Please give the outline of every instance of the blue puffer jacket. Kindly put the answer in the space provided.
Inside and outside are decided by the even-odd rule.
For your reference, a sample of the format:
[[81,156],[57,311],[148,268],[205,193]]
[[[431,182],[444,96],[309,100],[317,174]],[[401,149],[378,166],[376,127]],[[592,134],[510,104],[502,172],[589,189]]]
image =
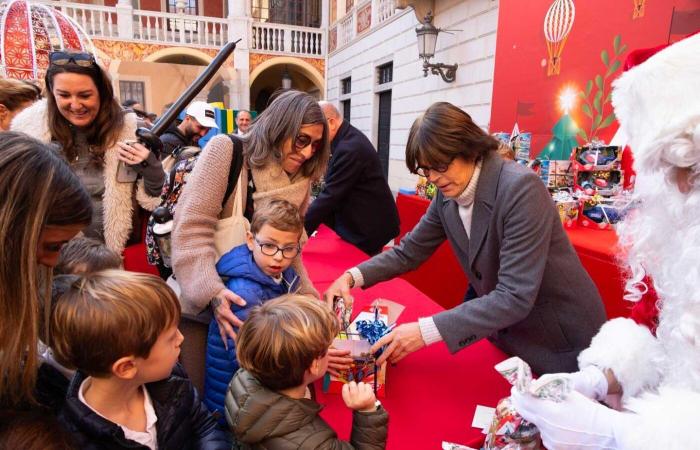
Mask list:
[[[294,269],[290,267],[282,273],[283,283],[277,284],[270,276],[265,274],[255,263],[252,253],[244,243],[222,256],[217,265],[217,271],[225,280],[226,287],[246,301],[246,306],[233,305],[232,310],[239,319],[246,320],[251,309],[255,306],[261,305],[266,301],[287,293],[295,291],[298,287],[298,278]],[[224,409],[225,397],[229,382],[239,367],[236,356],[234,340],[227,338],[228,351],[224,346],[216,320],[212,320],[208,329],[206,364],[205,393],[204,402],[211,412],[220,414],[219,419],[220,423],[225,424]]]

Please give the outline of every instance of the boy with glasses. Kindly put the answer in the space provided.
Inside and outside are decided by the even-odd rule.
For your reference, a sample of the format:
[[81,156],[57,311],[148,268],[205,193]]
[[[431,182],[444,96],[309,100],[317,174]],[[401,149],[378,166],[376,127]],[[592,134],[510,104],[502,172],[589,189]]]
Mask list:
[[[301,250],[300,241],[303,229],[303,220],[297,208],[288,201],[275,199],[261,205],[256,205],[246,243],[236,247],[222,256],[216,267],[219,274],[223,278],[227,288],[239,295],[246,302],[245,306],[232,305],[232,309],[238,318],[245,320],[253,307],[284,294],[295,292],[298,287],[298,277],[291,265],[293,260]],[[228,384],[239,366],[236,356],[235,343],[230,337],[221,334],[216,321],[212,319],[208,330],[206,364],[205,393],[205,402],[211,411],[220,413],[220,422],[224,424],[224,401]],[[219,307],[217,298],[212,301],[212,308]]]

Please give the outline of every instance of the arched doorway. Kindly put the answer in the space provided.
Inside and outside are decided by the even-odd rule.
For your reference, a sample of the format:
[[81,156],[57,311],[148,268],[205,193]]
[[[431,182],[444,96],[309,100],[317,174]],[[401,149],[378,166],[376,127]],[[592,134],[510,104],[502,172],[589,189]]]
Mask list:
[[268,60],[256,67],[250,75],[250,106],[259,113],[265,109],[270,97],[274,92],[282,87],[282,77],[286,70],[292,81],[292,88],[306,92],[320,100],[324,97],[325,88],[323,78],[315,68],[301,59],[288,57],[276,57]]

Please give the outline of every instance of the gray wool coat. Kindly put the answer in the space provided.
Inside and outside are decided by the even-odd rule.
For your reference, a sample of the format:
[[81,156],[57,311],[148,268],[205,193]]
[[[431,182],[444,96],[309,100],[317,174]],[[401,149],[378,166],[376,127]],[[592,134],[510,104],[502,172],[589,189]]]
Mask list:
[[597,289],[581,263],[564,231],[552,199],[539,177],[529,169],[510,161],[504,161],[493,152],[484,158],[474,200],[471,230],[468,238],[458,211],[458,203],[438,193],[417,226],[406,235],[399,245],[359,265],[365,288],[415,269],[431,256],[442,242],[447,239],[478,297],[432,317],[447,347],[453,353],[483,338],[487,338],[505,353],[523,358],[536,373],[569,372],[577,370],[576,356],[590,344],[592,338],[606,319],[605,311]]

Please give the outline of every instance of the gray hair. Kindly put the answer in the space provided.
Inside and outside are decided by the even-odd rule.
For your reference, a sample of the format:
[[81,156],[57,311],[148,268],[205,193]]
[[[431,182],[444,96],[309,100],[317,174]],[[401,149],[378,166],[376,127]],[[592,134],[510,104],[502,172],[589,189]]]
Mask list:
[[319,105],[326,116],[332,118],[341,118],[339,109],[333,103],[326,101],[318,101]]
[[330,147],[328,137],[328,127],[324,114],[315,99],[307,93],[294,90],[289,90],[278,96],[256,119],[248,134],[242,138],[246,146],[246,161],[249,167],[256,168],[262,168],[273,159],[281,163],[282,157],[282,146],[289,139],[294,140],[302,126],[317,124],[323,125],[322,146],[301,166],[301,174],[314,180],[320,178],[325,172],[330,155]]

